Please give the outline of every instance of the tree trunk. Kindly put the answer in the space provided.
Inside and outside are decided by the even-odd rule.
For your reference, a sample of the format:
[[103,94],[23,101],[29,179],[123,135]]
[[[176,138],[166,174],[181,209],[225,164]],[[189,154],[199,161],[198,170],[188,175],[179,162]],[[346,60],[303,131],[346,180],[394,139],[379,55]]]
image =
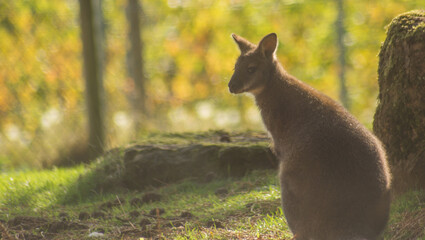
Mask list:
[[389,161],[392,169],[394,190],[399,193],[412,189],[425,189],[425,10],[409,12],[396,17],[389,26],[386,39],[380,51],[379,58],[378,80],[379,84],[379,104],[376,111],[373,125],[374,131],[384,144],[386,148]]
[[104,94],[102,80],[102,66],[101,61],[102,53],[101,33],[99,21],[96,21],[96,10],[101,11],[95,8],[100,6],[98,0],[80,0],[81,33],[83,46],[84,70],[86,93],[86,100],[88,115],[89,141],[90,154],[92,158],[103,152],[105,139],[104,126]]
[[129,39],[130,44],[127,52],[128,66],[129,77],[133,80],[135,87],[135,91],[133,95],[133,99],[131,99],[135,116],[136,128],[139,128],[143,119],[147,115],[146,100],[145,83],[144,70],[144,66],[142,58],[143,47],[141,39],[141,31],[140,14],[142,11],[141,5],[139,4],[139,0],[128,0],[127,11],[127,20],[129,25],[129,29],[128,33]]
[[344,0],[337,0],[337,8],[338,14],[336,22],[337,38],[337,45],[339,54],[338,58],[339,66],[338,72],[340,84],[340,92],[339,94],[340,100],[344,106],[348,109],[350,108],[350,104],[346,84],[346,79],[345,75],[346,71],[346,60],[345,58],[346,48],[344,44],[344,37],[346,32],[344,24],[344,20],[345,16],[344,11]]

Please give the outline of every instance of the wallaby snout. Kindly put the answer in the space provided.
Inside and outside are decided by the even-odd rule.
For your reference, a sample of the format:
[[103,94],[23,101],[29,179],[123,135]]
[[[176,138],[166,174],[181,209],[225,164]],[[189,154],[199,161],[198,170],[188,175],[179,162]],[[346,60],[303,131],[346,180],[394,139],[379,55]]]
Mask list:
[[238,78],[233,74],[230,81],[228,85],[230,93],[237,94],[243,92],[243,82],[238,80]]

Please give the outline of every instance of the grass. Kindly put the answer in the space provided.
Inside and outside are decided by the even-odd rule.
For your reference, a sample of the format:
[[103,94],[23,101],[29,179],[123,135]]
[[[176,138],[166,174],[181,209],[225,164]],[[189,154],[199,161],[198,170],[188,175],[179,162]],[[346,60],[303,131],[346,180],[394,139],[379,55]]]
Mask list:
[[383,236],[387,239],[397,240],[412,239],[425,239],[425,192],[421,191],[413,191],[400,196],[392,206],[391,211],[391,217],[389,222],[389,226],[387,230]]
[[[29,233],[22,232],[19,228],[27,224],[21,218],[16,226],[9,226],[9,232],[15,235],[22,236],[26,234],[48,234],[55,239],[60,239],[70,235],[74,238],[87,239],[89,234],[100,229],[107,238],[136,239],[133,237],[158,237],[166,239],[218,239],[241,238],[245,239],[270,238],[291,238],[280,208],[280,193],[275,171],[265,171],[253,173],[240,180],[217,180],[204,184],[185,181],[155,189],[149,189],[145,192],[129,191],[117,189],[112,192],[103,192],[89,191],[90,186],[78,182],[87,181],[83,176],[92,174],[95,167],[82,165],[72,168],[68,168],[37,171],[12,172],[0,174],[0,220],[6,223],[16,223],[15,218],[20,216],[31,217],[40,217],[44,220],[37,226],[35,218],[31,218],[34,226]],[[149,203],[137,206],[131,204],[134,199],[140,198],[147,192],[154,192],[162,196],[161,201]],[[52,229],[51,226],[61,221],[61,215],[67,215],[68,229]],[[93,216],[97,212],[102,212],[105,216],[98,218],[93,217],[85,220],[79,220],[79,215],[86,213]],[[153,215],[149,212],[156,208],[165,208],[165,213],[160,216]],[[83,230],[73,228],[71,223],[77,223],[87,226]],[[102,207],[108,203],[117,202],[118,198],[120,203],[110,207]],[[181,217],[182,213],[189,213],[192,217]],[[143,226],[141,222],[147,220],[151,223]],[[217,189],[225,192],[222,194],[216,193]],[[80,189],[76,186],[84,186],[88,189]],[[93,181],[103,181],[98,178]],[[91,183],[92,188],[97,183]]]
[[71,189],[72,183],[77,182],[78,177],[86,171],[83,165],[72,168],[67,168],[37,171],[25,171],[6,173],[0,174],[0,208],[3,214],[6,210],[6,214],[17,214],[25,212],[29,209],[35,213],[53,205],[59,202],[62,195],[66,195]]
[[[50,170],[13,172],[0,174],[0,221],[6,226],[8,234],[22,239],[29,239],[43,236],[49,239],[92,239],[89,234],[102,234],[105,239],[137,239],[141,238],[178,239],[292,239],[280,206],[280,191],[276,172],[271,170],[254,172],[241,179],[216,180],[203,184],[185,181],[156,188],[151,188],[141,192],[122,189],[115,187],[103,192],[95,188],[106,178],[95,174],[99,163],[68,168],[55,168]],[[395,240],[425,239],[425,192],[411,192],[399,198],[393,203],[389,225],[383,239]],[[154,193],[162,196],[160,201],[147,202],[140,205],[132,204],[148,194]],[[152,210],[160,207],[166,211],[160,215]],[[80,217],[85,214],[92,217],[87,219]]]

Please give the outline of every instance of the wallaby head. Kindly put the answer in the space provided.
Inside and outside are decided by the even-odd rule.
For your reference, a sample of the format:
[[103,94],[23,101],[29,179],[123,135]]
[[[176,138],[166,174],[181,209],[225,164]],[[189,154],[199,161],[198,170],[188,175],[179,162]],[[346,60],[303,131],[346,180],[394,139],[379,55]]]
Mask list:
[[276,59],[275,53],[278,45],[276,33],[271,33],[263,38],[258,45],[256,45],[241,37],[233,33],[232,36],[239,48],[241,53],[235,65],[234,73],[228,85],[229,87],[229,91],[236,94],[245,92],[249,92],[255,94],[261,91],[264,87],[271,71],[269,70],[274,66]]

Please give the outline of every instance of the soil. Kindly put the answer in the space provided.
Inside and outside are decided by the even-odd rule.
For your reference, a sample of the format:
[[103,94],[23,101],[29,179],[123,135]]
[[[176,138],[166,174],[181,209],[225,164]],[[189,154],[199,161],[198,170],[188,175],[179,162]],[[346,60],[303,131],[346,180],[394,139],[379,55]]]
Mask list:
[[161,208],[155,208],[153,209],[148,213],[152,216],[157,216],[161,215],[165,213],[165,209]]
[[[17,239],[35,240],[42,239],[60,239],[60,236],[78,236],[82,239],[88,239],[90,233],[96,232],[102,234],[108,234],[121,239],[137,239],[142,236],[148,238],[158,236],[158,231],[168,228],[179,227],[184,226],[189,219],[194,219],[193,214],[187,211],[183,211],[178,215],[174,217],[160,217],[166,211],[161,208],[153,208],[148,216],[136,211],[129,212],[129,219],[122,219],[116,216],[114,217],[125,224],[116,228],[116,233],[112,233],[101,226],[99,222],[95,223],[93,219],[100,219],[105,218],[105,213],[99,211],[92,213],[92,216],[86,212],[80,212],[78,218],[74,218],[66,214],[68,220],[63,220],[65,214],[59,214],[57,219],[49,218],[26,216],[18,216],[4,223],[7,233]],[[205,227],[223,227],[222,223],[218,221],[214,221],[206,223]]]
[[223,223],[217,220],[209,220],[206,225],[207,225],[208,228],[224,228],[224,227]]
[[8,221],[6,225],[8,233],[18,239],[48,239],[53,238],[53,236],[60,232],[67,231],[85,231],[90,228],[88,224],[81,223],[76,221],[71,221],[63,220],[65,215],[64,213],[60,213],[57,219],[52,219],[40,217],[26,216],[18,216]]

